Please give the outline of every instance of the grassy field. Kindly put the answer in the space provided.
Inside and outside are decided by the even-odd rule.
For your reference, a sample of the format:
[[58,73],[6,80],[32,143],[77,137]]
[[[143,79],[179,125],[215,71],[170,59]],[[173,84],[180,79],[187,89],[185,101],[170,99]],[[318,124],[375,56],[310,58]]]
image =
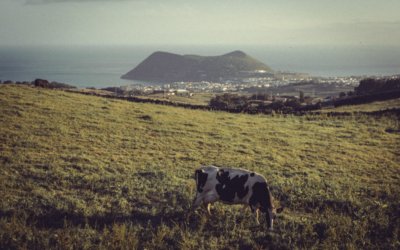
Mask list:
[[193,96],[188,96],[170,95],[170,96],[162,94],[155,94],[143,96],[138,96],[146,99],[150,98],[151,99],[162,100],[166,100],[174,102],[182,103],[186,103],[196,105],[208,105],[210,101],[215,95],[216,94],[210,93],[193,93]]
[[328,109],[322,111],[348,112],[370,112],[382,110],[395,108],[399,108],[400,106],[400,98],[390,100],[382,101],[378,101],[367,104],[341,106],[334,109]]
[[[357,115],[344,117],[310,116],[274,116],[235,114],[189,110],[157,105],[133,103],[53,90],[7,85],[0,86],[0,249],[245,249],[291,249],[295,248],[354,249],[400,249],[400,127],[398,118],[389,116],[378,118]],[[212,209],[212,215],[209,219],[201,208],[194,214],[187,213],[195,193],[194,170],[201,164],[211,164],[249,169],[264,174],[270,185],[277,203],[287,207],[275,222],[275,231],[267,231],[263,218],[259,227],[249,209],[243,213],[242,207],[215,204]]]

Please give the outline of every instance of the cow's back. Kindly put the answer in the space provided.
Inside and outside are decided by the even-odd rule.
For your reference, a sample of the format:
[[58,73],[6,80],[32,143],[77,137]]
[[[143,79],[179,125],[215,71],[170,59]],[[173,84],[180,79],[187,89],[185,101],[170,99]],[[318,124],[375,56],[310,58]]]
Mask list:
[[[218,195],[220,201],[230,204],[250,204],[250,202],[257,203],[261,202],[261,196],[266,194],[262,190],[267,187],[265,178],[260,174],[242,169],[228,168],[212,166],[201,166],[196,172],[197,191],[203,195]],[[268,198],[264,196],[264,200]]]
[[254,185],[258,183],[266,183],[265,178],[261,175],[254,172],[248,171],[243,169],[225,168],[220,168],[216,177],[220,180],[216,186],[217,193],[218,193],[222,202],[236,204],[238,203],[249,204],[252,197],[254,193]]

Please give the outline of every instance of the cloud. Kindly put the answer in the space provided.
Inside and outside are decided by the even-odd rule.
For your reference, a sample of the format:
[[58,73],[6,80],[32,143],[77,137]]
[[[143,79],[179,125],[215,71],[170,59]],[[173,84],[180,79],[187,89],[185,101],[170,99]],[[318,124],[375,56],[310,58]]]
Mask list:
[[29,5],[30,4],[46,4],[59,3],[76,2],[106,2],[127,1],[131,1],[129,0],[25,0],[25,3]]

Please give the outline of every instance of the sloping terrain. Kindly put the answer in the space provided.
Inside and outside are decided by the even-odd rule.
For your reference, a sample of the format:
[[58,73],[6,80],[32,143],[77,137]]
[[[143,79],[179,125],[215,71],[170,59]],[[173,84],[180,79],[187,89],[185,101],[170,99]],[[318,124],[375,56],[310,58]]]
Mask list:
[[352,105],[338,106],[340,107],[323,109],[320,111],[325,112],[366,112],[383,111],[383,110],[400,108],[400,98],[396,98],[398,99],[394,99],[382,101],[377,101],[366,104]]
[[[184,249],[291,248],[399,248],[400,215],[400,152],[399,121],[393,116],[377,118],[366,116],[334,117],[318,116],[256,116],[200,111],[148,104],[142,104],[24,86],[0,85],[0,228],[0,249],[26,248],[33,249],[78,249],[179,248]],[[276,220],[274,232],[267,232],[264,219],[258,227],[249,210],[243,211],[241,207],[216,204],[212,209],[213,214],[209,219],[201,209],[192,214],[187,213],[195,193],[193,172],[201,163],[250,169],[263,174],[268,180],[277,203],[285,205],[286,209]]]

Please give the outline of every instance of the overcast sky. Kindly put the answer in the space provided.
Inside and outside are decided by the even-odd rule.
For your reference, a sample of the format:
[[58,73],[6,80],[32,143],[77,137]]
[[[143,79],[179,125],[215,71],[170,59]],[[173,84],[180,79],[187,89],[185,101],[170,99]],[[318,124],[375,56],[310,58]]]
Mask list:
[[198,0],[52,0],[0,0],[0,45],[141,45],[150,44],[177,45],[181,44],[192,45],[214,45],[218,44],[245,45],[359,45],[400,46],[400,0]]

